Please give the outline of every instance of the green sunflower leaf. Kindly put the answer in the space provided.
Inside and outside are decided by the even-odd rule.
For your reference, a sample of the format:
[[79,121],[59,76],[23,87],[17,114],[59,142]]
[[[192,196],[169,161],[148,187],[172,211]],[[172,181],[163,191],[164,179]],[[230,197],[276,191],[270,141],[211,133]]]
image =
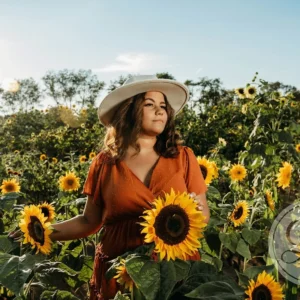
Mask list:
[[270,274],[274,269],[274,265],[269,265],[267,266],[258,266],[250,267],[245,270],[244,275],[245,275],[250,279],[254,279],[258,274],[263,272],[264,270],[268,273]]
[[249,248],[249,247],[242,238],[238,242],[236,249],[236,252],[243,256],[244,257],[248,259],[252,258],[251,257],[251,254]]
[[259,230],[255,230],[253,229],[251,230],[247,228],[244,228],[242,231],[242,236],[246,242],[250,245],[254,245],[260,239],[261,233]]
[[138,256],[130,259],[125,262],[125,266],[128,273],[147,300],[155,300],[159,290],[161,278],[160,277],[160,265],[154,261],[150,261],[148,256]]
[[14,242],[7,237],[6,235],[1,235],[0,238],[0,252],[6,253],[10,253],[12,250],[16,249],[19,245],[18,243]]
[[238,244],[238,238],[236,234],[234,232],[230,233],[226,233],[220,232],[219,235],[220,240],[224,245],[227,249],[228,249],[233,253],[237,252],[236,251],[236,248]]
[[207,197],[207,199],[212,200],[214,199],[220,201],[221,199],[221,195],[219,191],[214,187],[212,186],[208,186]]
[[161,261],[160,264],[160,272],[161,276],[160,283],[160,287],[157,300],[164,300],[168,299],[173,289],[177,282],[176,269],[174,265],[173,261]]
[[20,257],[12,255],[5,253],[0,253],[0,284],[6,287],[17,295],[19,294],[31,273],[34,268],[35,264],[41,262],[45,258],[40,255],[31,255],[27,254]]
[[210,300],[241,300],[242,293],[236,294],[234,290],[229,283],[221,281],[212,281],[214,282],[209,282],[201,284],[201,285],[184,296],[195,299]]

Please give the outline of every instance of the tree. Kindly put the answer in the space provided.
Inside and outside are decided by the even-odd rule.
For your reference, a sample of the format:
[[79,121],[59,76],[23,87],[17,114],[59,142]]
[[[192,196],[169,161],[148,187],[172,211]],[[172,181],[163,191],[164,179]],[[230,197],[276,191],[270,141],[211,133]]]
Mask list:
[[97,76],[92,74],[91,70],[80,70],[77,72],[66,70],[59,71],[57,74],[52,71],[47,72],[47,73],[42,79],[46,88],[45,91],[48,96],[52,97],[57,105],[63,104],[71,108],[71,105],[76,103],[83,107],[89,105],[94,106],[99,93],[104,87],[105,83],[98,80]]
[[219,78],[215,79],[209,79],[205,77],[199,79],[199,81],[186,80],[185,83],[189,88],[192,102],[192,107],[201,113],[205,112],[210,107],[216,106],[221,102],[232,102],[234,92],[226,90],[221,87],[222,83]]
[[[30,79],[17,80],[19,84],[19,89],[16,91],[4,91],[2,88],[0,91],[0,95],[2,92],[2,105],[3,105],[2,109],[7,112],[10,108],[14,112],[20,110],[28,111],[28,109],[40,103],[42,98],[42,93],[41,89],[38,84],[33,78],[28,78]],[[3,109],[4,107],[9,109]]]
[[166,79],[175,80],[175,77],[167,72],[164,72],[160,73],[156,73],[156,76],[159,78]]

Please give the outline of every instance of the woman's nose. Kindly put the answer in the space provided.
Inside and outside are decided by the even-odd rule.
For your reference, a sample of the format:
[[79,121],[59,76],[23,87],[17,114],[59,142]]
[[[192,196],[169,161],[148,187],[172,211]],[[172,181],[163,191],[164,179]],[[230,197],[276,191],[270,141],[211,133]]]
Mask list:
[[156,113],[163,114],[163,111],[164,109],[160,107],[159,106],[156,110]]

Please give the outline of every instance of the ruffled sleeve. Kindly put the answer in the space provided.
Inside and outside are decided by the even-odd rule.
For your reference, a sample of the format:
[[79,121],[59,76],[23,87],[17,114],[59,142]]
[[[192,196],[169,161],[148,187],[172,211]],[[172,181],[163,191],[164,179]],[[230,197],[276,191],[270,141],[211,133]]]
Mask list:
[[93,200],[94,203],[102,207],[103,203],[101,196],[101,181],[102,173],[104,162],[104,153],[100,152],[92,161],[91,165],[90,166],[86,180],[84,184],[82,194],[92,196]]
[[189,193],[190,193],[194,192],[196,195],[206,193],[207,189],[201,170],[196,157],[192,149],[186,146],[183,149],[184,158],[185,178],[187,189]]

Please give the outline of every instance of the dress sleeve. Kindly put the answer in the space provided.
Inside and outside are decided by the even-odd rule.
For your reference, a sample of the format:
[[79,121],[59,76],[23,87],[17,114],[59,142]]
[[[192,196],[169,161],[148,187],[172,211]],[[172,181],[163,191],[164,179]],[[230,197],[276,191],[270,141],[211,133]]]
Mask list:
[[196,157],[192,149],[188,147],[184,147],[184,155],[185,175],[185,179],[188,192],[190,193],[194,192],[196,195],[206,193],[207,189],[201,170]]
[[100,189],[101,182],[101,178],[103,163],[103,153],[99,153],[92,161],[92,162],[89,169],[87,177],[84,184],[82,194],[89,195],[87,196],[92,196],[93,200],[94,203],[100,206],[102,206],[101,193],[101,187]]

